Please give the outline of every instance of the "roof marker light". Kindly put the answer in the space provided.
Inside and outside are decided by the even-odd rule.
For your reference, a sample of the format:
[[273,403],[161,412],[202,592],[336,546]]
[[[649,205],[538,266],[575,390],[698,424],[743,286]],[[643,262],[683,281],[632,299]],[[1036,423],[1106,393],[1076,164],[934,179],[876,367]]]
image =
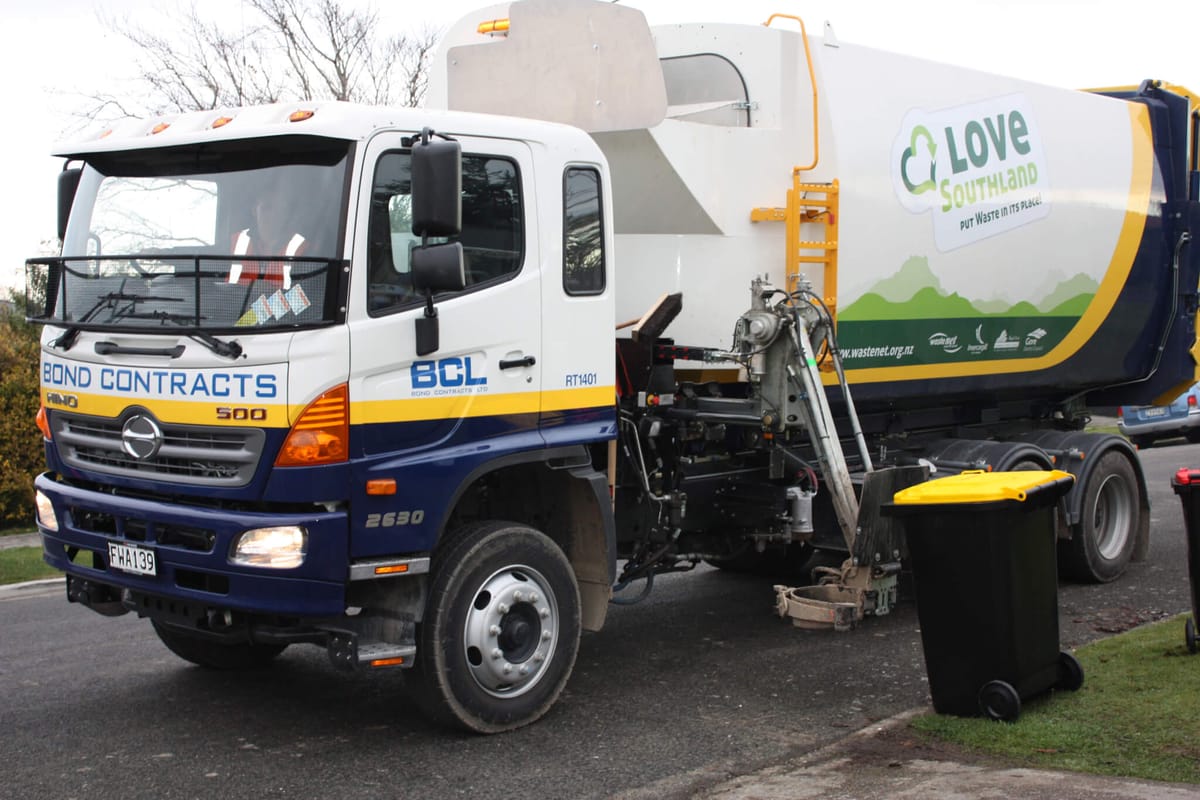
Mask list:
[[151,135],[160,133],[170,127],[170,123],[160,122],[151,129]]
[[477,28],[477,33],[485,35],[506,35],[509,30],[509,18],[502,18],[480,23]]
[[298,110],[291,113],[288,118],[290,122],[298,122],[307,120],[314,116],[315,112],[314,110]]
[[234,118],[226,116],[221,116],[213,122],[211,128],[216,129],[222,127],[231,122]]

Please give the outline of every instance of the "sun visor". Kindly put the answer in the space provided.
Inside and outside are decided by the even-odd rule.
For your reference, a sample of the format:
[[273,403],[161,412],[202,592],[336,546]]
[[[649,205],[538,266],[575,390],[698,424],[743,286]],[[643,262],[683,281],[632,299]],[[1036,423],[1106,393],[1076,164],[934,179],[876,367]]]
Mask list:
[[667,106],[665,86],[654,42],[642,12],[620,5],[579,0],[527,0],[511,3],[506,34],[491,34],[482,43],[451,47],[446,62],[449,109],[526,117],[569,124],[591,132],[652,128],[664,119]]

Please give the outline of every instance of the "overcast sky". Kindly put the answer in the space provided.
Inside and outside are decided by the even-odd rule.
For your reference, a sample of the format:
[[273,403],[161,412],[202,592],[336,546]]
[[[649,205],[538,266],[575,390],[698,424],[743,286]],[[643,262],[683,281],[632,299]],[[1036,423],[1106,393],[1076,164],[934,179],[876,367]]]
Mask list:
[[[858,0],[622,0],[644,12],[651,24],[687,21],[762,23],[773,11],[803,16],[811,32],[820,33],[823,21],[830,20],[840,40],[1072,88],[1133,84],[1145,78],[1159,78],[1200,90],[1200,0],[1162,0],[1153,3],[1106,0],[898,0],[885,2]],[[7,116],[0,139],[5,144],[7,189],[0,200],[0,284],[23,286],[24,259],[38,254],[39,243],[54,236],[54,181],[62,163],[48,155],[49,148],[77,121],[71,115],[86,105],[80,96],[90,91],[117,93],[132,90],[128,81],[137,71],[129,44],[100,25],[97,16],[127,17],[148,28],[166,22],[160,10],[176,8],[175,0],[7,0],[0,11],[0,63]],[[394,0],[376,5],[389,29],[414,31],[427,24],[443,28],[472,8],[490,5],[489,0],[439,0],[427,3]],[[240,0],[205,0],[197,6],[233,27],[246,16]],[[366,5],[365,0],[342,0],[346,5]]]

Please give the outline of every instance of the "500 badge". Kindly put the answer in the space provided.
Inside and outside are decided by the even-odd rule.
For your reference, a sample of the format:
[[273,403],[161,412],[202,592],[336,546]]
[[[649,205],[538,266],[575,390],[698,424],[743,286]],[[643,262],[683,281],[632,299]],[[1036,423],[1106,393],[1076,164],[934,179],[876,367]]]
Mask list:
[[422,523],[425,515],[423,508],[410,511],[406,510],[402,511],[368,514],[365,525],[367,529],[376,528],[398,527],[409,525],[418,525]]

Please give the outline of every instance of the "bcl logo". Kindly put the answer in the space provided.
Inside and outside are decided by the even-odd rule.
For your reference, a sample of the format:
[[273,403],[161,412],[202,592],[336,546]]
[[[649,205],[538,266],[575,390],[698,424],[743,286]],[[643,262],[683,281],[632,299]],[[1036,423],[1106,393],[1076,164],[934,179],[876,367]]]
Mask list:
[[483,386],[488,384],[486,376],[476,376],[473,371],[472,357],[449,357],[435,361],[431,360],[415,361],[410,369],[412,389],[420,389],[446,387]]

